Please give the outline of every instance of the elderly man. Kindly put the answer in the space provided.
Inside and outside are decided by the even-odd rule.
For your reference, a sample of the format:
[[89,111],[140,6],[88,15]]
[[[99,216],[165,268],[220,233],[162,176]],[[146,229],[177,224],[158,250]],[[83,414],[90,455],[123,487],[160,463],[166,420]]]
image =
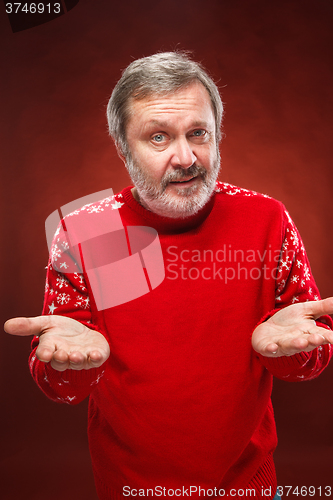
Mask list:
[[[145,226],[154,228],[158,233],[165,264],[165,278],[160,285],[135,300],[106,309],[99,309],[86,271],[62,274],[73,254],[63,240],[66,223],[57,231],[49,265],[43,316],[35,318],[18,318],[7,321],[6,330],[14,335],[35,335],[30,362],[32,375],[45,394],[55,401],[77,404],[90,394],[88,434],[97,491],[101,500],[131,496],[220,496],[274,498],[277,486],[272,455],[277,443],[271,400],[272,375],[291,381],[310,379],[318,375],[329,362],[333,337],[328,314],[333,313],[333,299],[320,300],[300,237],[290,217],[281,203],[266,196],[218,182],[220,129],[223,108],[217,87],[201,66],[181,53],[162,53],[131,62],[114,89],[108,107],[110,132],[134,184],[114,197],[95,204],[90,224],[95,224],[100,214],[117,210],[125,227]],[[88,209],[84,208],[71,215],[79,220]]]

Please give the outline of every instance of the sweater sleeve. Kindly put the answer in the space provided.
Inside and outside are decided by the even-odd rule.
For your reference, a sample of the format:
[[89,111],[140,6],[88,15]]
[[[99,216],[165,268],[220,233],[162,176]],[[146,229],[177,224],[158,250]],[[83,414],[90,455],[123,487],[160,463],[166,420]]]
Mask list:
[[[311,272],[310,266],[302,240],[299,233],[288,212],[284,209],[283,216],[283,240],[276,278],[276,286],[275,309],[262,318],[261,322],[266,320],[279,310],[292,304],[309,301],[320,300],[319,292]],[[332,345],[323,345],[309,352],[303,352],[290,356],[284,356],[276,358],[266,357],[259,355],[261,362],[274,376],[287,381],[294,381],[309,380],[318,376],[328,364],[332,354]],[[317,325],[332,330],[332,320],[330,316],[324,316],[317,320]]]
[[[92,318],[90,302],[88,291],[83,275],[71,252],[62,227],[58,226],[52,246],[47,271],[43,311],[42,315],[61,315],[69,317],[80,322],[91,329],[97,331],[97,327],[92,322]],[[32,344],[32,351],[29,358],[29,365],[31,373],[35,381],[44,394],[54,401],[62,403],[76,404],[85,399],[99,382],[104,372],[104,366],[87,370],[73,370],[69,369],[62,372],[53,369],[50,364],[39,361],[35,354],[39,341],[39,337],[34,337]]]

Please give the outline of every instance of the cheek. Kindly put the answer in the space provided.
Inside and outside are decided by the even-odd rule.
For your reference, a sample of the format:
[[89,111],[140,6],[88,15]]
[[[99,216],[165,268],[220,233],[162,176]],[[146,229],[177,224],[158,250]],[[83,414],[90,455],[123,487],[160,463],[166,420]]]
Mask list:
[[166,169],[164,166],[164,162],[161,161],[160,155],[147,155],[147,154],[140,157],[136,165],[140,165],[141,170],[145,176],[148,181],[152,183],[159,184],[165,173]]
[[145,170],[149,173],[151,177],[155,179],[160,180],[168,169],[169,162],[168,157],[164,152],[152,152],[154,153],[147,154],[142,157],[142,164]]
[[203,150],[199,153],[197,157],[199,162],[204,166],[207,168],[209,168],[213,167],[217,159],[216,150],[213,150],[210,148],[206,150]]

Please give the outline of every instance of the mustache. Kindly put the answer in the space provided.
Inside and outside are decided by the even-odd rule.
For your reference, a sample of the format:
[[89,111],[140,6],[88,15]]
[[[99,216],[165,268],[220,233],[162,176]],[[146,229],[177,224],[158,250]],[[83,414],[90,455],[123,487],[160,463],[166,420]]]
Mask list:
[[163,192],[167,186],[171,182],[177,182],[189,177],[194,177],[201,176],[204,180],[207,174],[207,170],[203,167],[199,165],[194,164],[186,169],[181,168],[177,170],[167,173],[162,179],[161,183]]

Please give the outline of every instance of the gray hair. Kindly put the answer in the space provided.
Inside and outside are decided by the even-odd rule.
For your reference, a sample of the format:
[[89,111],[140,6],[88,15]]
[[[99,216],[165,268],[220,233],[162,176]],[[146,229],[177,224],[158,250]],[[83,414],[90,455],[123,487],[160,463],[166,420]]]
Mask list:
[[113,91],[107,107],[107,115],[110,134],[114,140],[121,153],[126,157],[129,153],[126,137],[126,127],[130,114],[130,100],[135,99],[139,100],[152,95],[168,95],[186,87],[198,80],[206,89],[210,97],[215,119],[215,123],[217,143],[221,140],[221,126],[223,111],[223,106],[218,88],[211,78],[200,64],[191,60],[186,52],[165,52],[155,54],[151,56],[135,60],[124,70],[121,77]]

